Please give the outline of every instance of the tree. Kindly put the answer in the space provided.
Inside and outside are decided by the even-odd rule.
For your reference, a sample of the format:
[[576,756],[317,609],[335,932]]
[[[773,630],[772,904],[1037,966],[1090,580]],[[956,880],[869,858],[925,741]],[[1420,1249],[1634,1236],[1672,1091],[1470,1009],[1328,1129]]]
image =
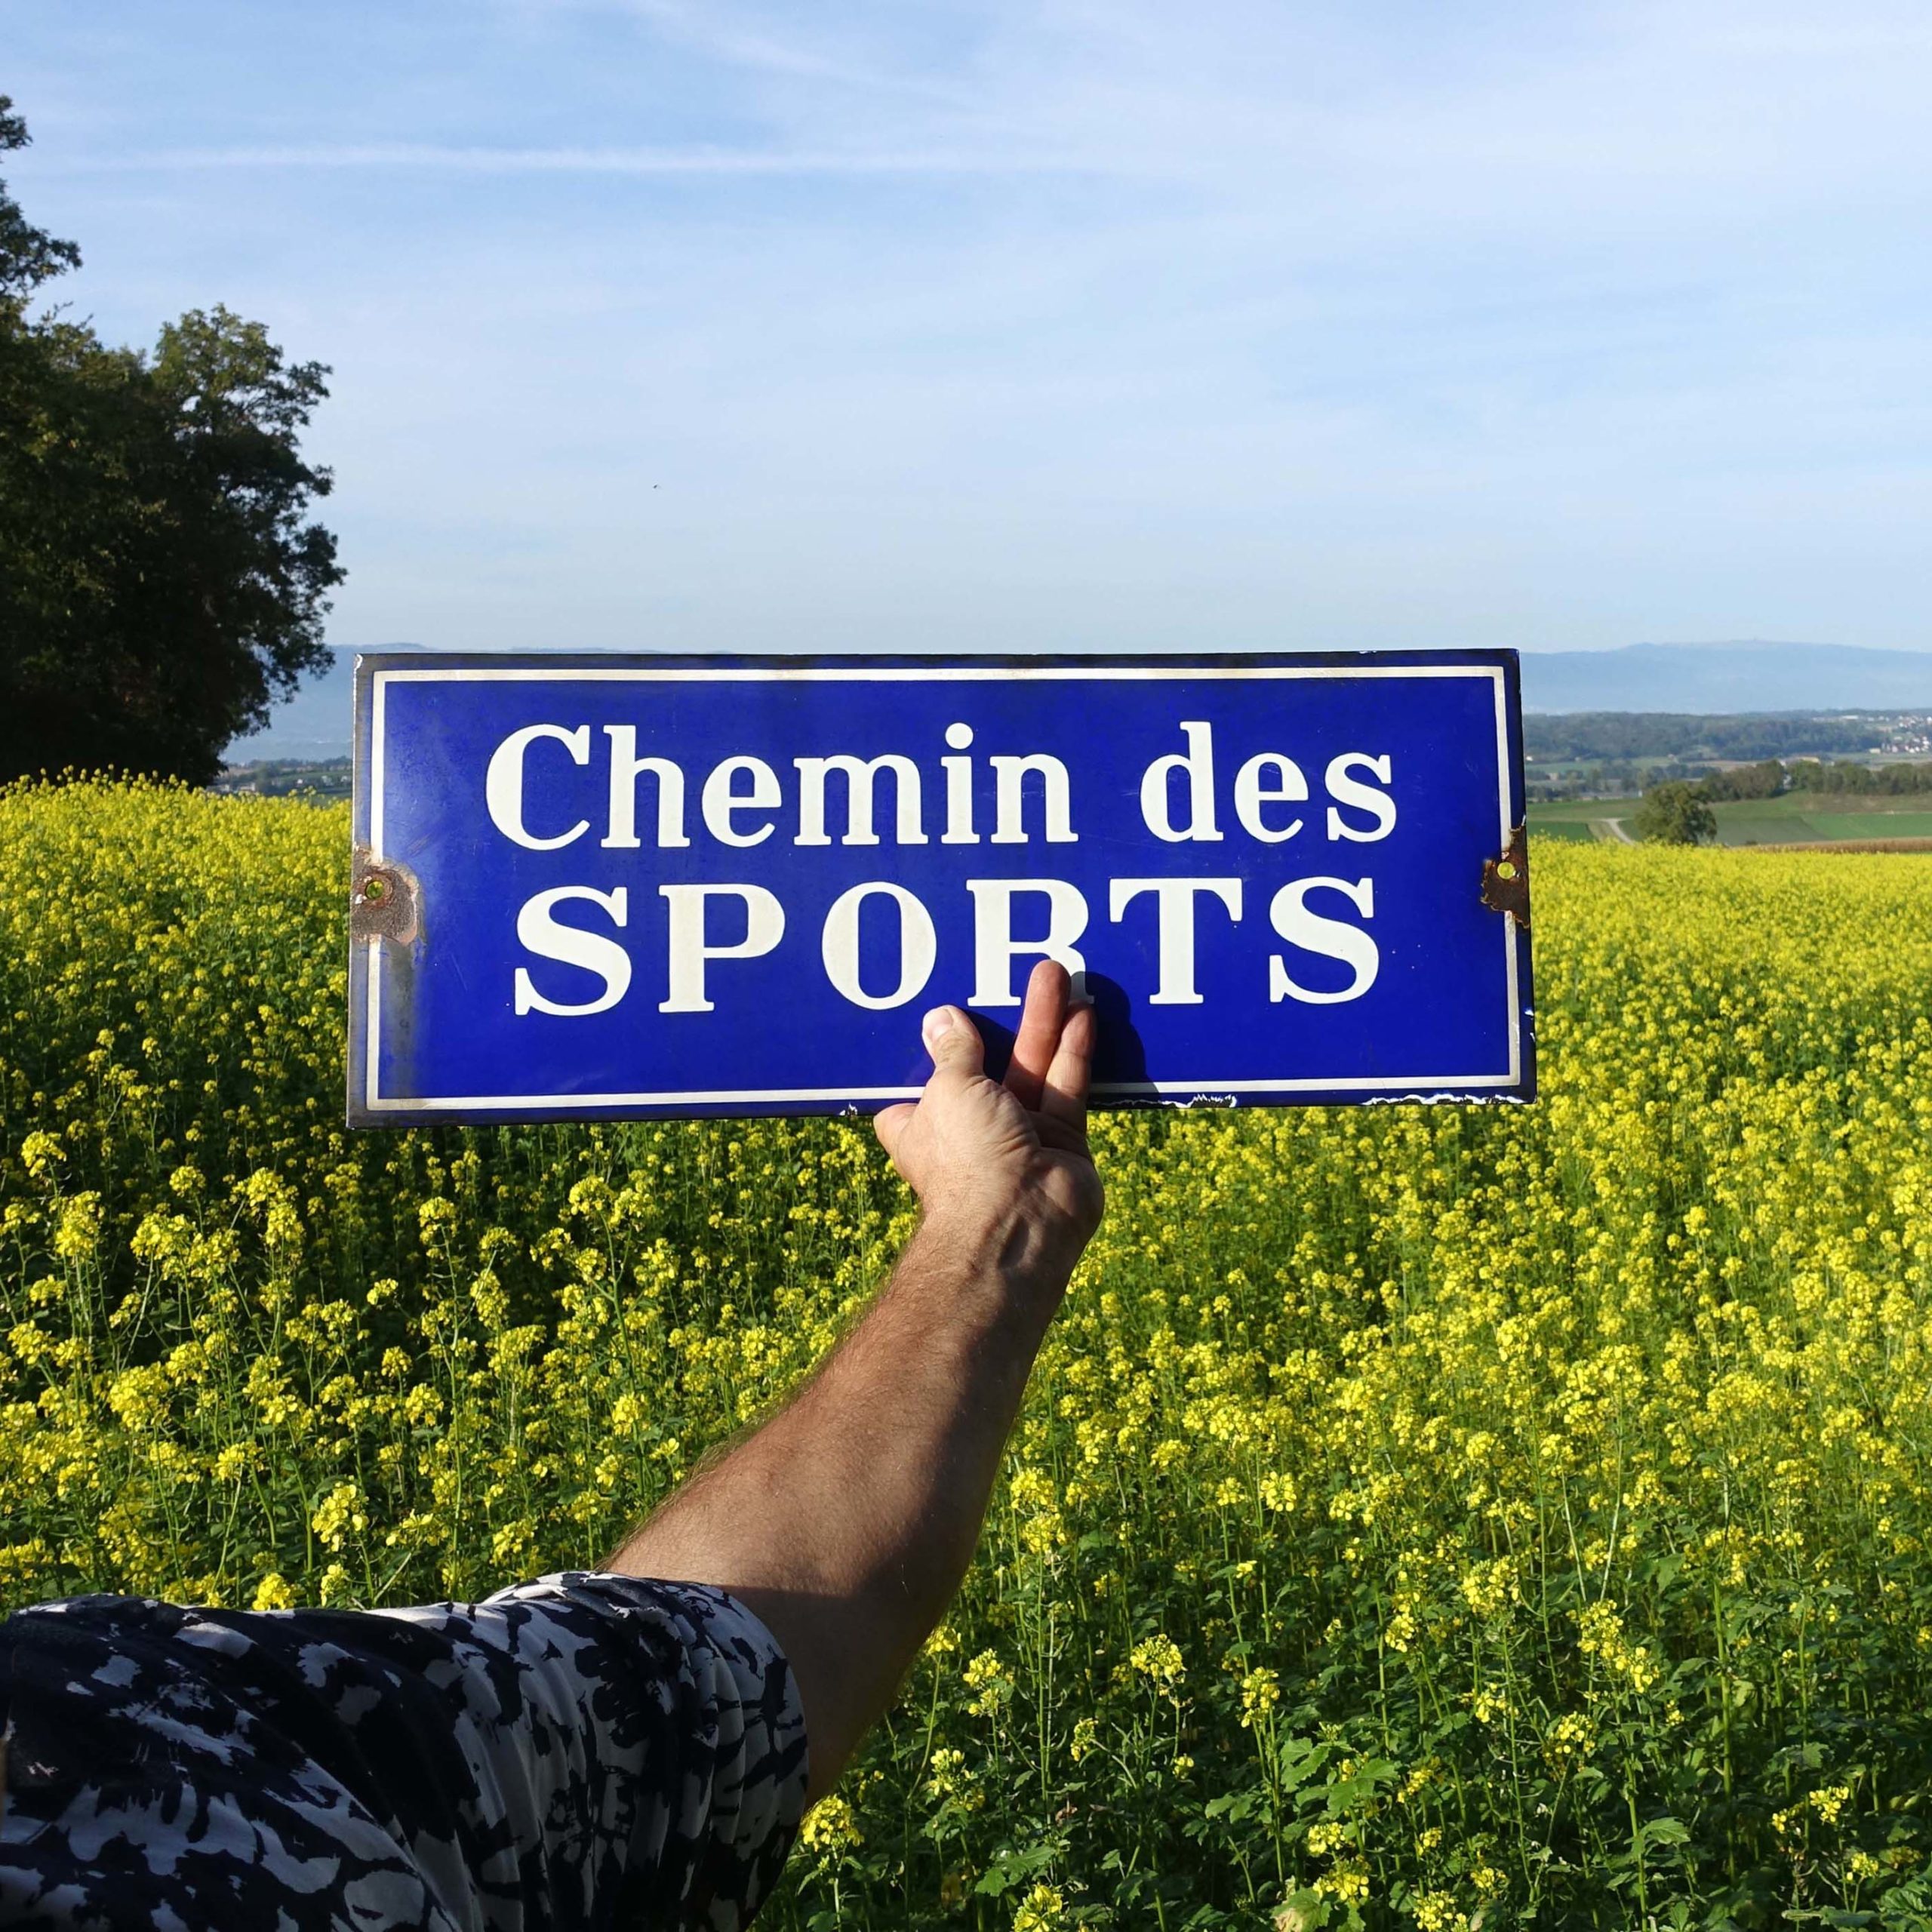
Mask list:
[[1657,783],[1646,792],[1633,818],[1637,835],[1644,841],[1694,845],[1715,840],[1718,831],[1714,811],[1697,786],[1678,780]]
[[[217,306],[165,326],[151,354],[103,346],[88,325],[30,307],[42,285],[79,262],[78,248],[32,226],[0,182],[0,780],[70,766],[146,772],[207,783],[230,739],[266,721],[272,701],[328,660],[320,630],[330,589],[342,579],[334,537],[306,512],[331,488],[329,473],[301,460],[297,438],[326,390],[322,365],[287,362],[263,328]],[[0,95],[0,152],[27,145],[26,127]]]
[[1714,772],[1702,780],[1702,792],[1709,799],[1742,800],[1769,798],[1780,795],[1786,787],[1786,773],[1782,761],[1774,758]]

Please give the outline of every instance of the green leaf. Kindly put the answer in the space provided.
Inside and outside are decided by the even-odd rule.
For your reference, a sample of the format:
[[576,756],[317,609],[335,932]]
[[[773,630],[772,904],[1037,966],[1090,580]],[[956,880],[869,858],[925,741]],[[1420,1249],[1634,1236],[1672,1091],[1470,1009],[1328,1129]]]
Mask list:
[[1688,1828],[1677,1818],[1666,1816],[1641,1825],[1635,1835],[1640,1850],[1647,1851],[1654,1845],[1688,1843],[1690,1835]]
[[1279,1932],[1313,1932],[1329,1923],[1332,1909],[1331,1902],[1323,1894],[1304,1888],[1290,1894],[1275,1910],[1272,1922]]
[[1036,1846],[1026,1851],[1009,1854],[996,1859],[974,1887],[977,1894],[997,1897],[1006,1894],[1051,1864],[1061,1851],[1057,1844]]

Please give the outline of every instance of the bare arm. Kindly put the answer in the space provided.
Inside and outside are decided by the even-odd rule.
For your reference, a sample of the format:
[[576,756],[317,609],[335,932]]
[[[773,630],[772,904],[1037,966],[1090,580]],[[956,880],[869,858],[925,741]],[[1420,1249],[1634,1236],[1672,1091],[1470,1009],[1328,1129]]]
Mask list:
[[1084,1112],[1094,1026],[1091,1008],[1070,1006],[1068,977],[1058,964],[1043,961],[1032,974],[1013,1060],[1003,1085],[986,1078],[977,1030],[957,1007],[928,1014],[924,1035],[936,1068],[918,1103],[886,1109],[875,1122],[882,1143],[922,1203],[923,1220],[885,1290],[796,1399],[717,1463],[686,1484],[621,1547],[609,1566],[619,1572],[715,1584],[738,1596],[768,1624],[794,1669],[810,1735],[811,1799],[829,1792],[864,1733],[887,1709],[915,1654],[959,1586],[974,1551],[989,1494],[1036,1351],[1101,1213],[1101,1189],[1087,1146]]

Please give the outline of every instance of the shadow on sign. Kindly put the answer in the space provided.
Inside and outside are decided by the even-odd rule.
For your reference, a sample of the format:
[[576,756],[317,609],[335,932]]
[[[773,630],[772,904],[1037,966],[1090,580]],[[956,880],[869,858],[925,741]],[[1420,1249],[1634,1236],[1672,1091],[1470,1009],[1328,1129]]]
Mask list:
[[[1145,1083],[1149,1079],[1144,1046],[1133,1021],[1133,1003],[1124,987],[1115,979],[1089,971],[1082,977],[1085,991],[1095,1010],[1100,1042],[1094,1074],[1095,1085]],[[985,1045],[986,1072],[994,1079],[1003,1079],[1017,1039],[1014,1029],[978,1011],[971,1014]]]

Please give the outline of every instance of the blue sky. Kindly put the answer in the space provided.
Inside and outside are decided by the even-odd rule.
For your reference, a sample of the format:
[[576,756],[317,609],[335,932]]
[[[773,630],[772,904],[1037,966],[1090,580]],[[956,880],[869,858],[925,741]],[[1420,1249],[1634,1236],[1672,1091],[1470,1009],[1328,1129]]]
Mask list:
[[1752,636],[1932,648],[1932,14],[1919,0],[1426,5],[1420,0],[700,6],[676,0],[431,0],[410,6],[0,0],[1,77],[36,137],[8,176],[30,214],[85,248],[69,297],[110,337],[140,340],[182,308],[224,300],[335,371],[312,445],[338,478],[327,512],[349,571],[330,626],[336,642],[735,650],[1351,648],[1498,644],[1533,648]]

